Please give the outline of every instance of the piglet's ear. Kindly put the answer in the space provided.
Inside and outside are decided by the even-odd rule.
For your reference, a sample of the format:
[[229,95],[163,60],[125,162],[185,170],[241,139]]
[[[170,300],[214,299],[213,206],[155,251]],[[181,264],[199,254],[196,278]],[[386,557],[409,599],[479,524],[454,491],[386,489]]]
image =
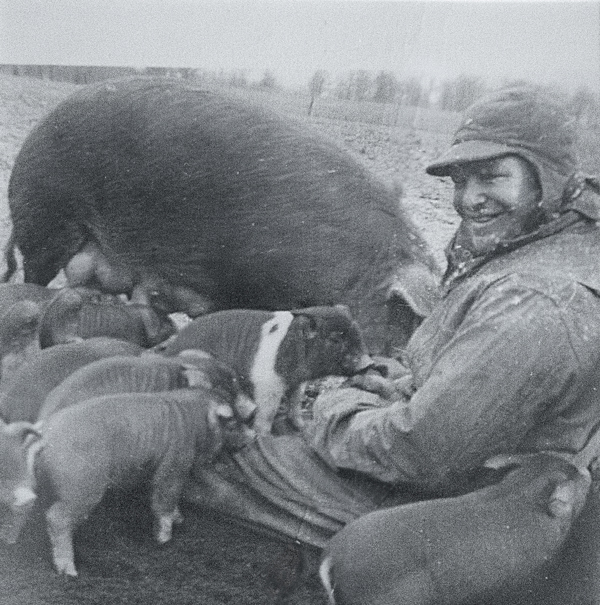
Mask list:
[[18,302],[11,306],[9,310],[6,312],[5,317],[9,317],[23,324],[30,323],[38,320],[42,312],[42,308],[36,301],[24,300]]
[[189,387],[193,388],[196,387],[201,387],[207,389],[211,389],[213,386],[211,382],[207,377],[205,373],[197,367],[189,364],[182,364],[183,372],[187,381]]
[[318,321],[314,316],[301,313],[299,313],[294,317],[295,327],[301,335],[303,340],[310,340],[315,338],[318,334]]
[[[177,353],[177,357],[189,363],[203,363],[207,360],[214,360],[214,357],[209,353],[201,349],[186,349]],[[170,341],[174,340],[173,338],[169,338]]]
[[485,461],[483,467],[497,470],[516,466],[520,466],[522,463],[522,457],[516,455],[500,454],[502,455],[497,455]]

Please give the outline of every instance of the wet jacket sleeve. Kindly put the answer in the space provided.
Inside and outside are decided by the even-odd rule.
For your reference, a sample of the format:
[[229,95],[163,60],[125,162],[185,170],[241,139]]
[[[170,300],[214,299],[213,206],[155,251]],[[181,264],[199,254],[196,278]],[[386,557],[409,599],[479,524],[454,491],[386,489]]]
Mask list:
[[492,285],[472,303],[463,320],[436,356],[428,376],[409,402],[381,407],[368,397],[356,393],[349,397],[335,396],[319,405],[307,438],[315,450],[335,468],[359,471],[379,480],[390,483],[407,482],[431,489],[439,489],[451,484],[454,477],[479,466],[493,454],[515,451],[528,432],[553,404],[572,396],[573,385],[577,383],[578,355],[572,343],[578,337],[564,320],[565,307],[555,299],[533,289],[514,284],[497,290]]

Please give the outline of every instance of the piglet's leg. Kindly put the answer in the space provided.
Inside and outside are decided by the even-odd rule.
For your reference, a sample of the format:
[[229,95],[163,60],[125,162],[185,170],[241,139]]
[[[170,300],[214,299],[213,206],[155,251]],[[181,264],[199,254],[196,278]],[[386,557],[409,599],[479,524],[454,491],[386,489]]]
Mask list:
[[74,577],[78,576],[74,562],[73,533],[76,526],[76,517],[82,518],[86,515],[75,515],[64,502],[59,501],[52,505],[46,513],[47,527],[52,549],[53,560],[56,571],[60,574]]
[[172,537],[172,528],[174,524],[181,524],[184,519],[178,507],[176,507],[172,512],[157,514],[156,519],[156,525],[155,536],[158,543],[163,544],[169,541]]
[[188,475],[192,462],[191,458],[189,464],[184,466],[167,464],[159,466],[154,476],[151,503],[151,507],[155,517],[155,526],[154,530],[155,538],[159,544],[164,544],[172,538],[172,530],[173,524],[183,523],[183,517],[178,507],[178,502],[183,489],[184,482]]
[[254,429],[260,434],[267,434],[271,433],[272,426],[283,396],[285,391],[285,387],[282,381],[278,377],[274,377],[272,381],[262,381],[255,383],[254,390],[254,397],[257,407]]
[[293,428],[300,431],[304,426],[304,421],[302,417],[302,404],[307,383],[303,382],[289,394],[288,402],[287,417]]

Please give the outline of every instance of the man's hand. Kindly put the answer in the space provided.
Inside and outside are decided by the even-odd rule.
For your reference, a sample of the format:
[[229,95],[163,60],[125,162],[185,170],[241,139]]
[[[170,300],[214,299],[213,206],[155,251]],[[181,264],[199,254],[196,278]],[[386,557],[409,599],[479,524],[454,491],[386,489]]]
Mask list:
[[402,399],[407,400],[411,397],[414,391],[412,383],[412,376],[409,369],[393,358],[378,356],[374,356],[374,365],[365,371],[359,373],[350,378],[347,385],[377,394],[383,399],[393,401]]

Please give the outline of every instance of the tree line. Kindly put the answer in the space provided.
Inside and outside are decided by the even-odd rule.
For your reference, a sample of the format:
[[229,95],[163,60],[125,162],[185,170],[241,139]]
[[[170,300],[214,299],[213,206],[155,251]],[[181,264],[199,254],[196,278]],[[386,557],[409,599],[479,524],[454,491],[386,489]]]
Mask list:
[[[489,89],[483,77],[463,75],[439,82],[433,79],[425,80],[416,77],[400,78],[388,71],[380,71],[375,74],[366,70],[354,70],[341,77],[333,78],[324,70],[316,70],[308,83],[308,89],[311,96],[310,112],[316,99],[325,96],[345,100],[391,103],[404,106],[431,108],[454,112],[462,112]],[[600,96],[584,85],[569,96],[574,112],[581,121],[586,121],[588,125],[600,126]],[[525,80],[506,80],[503,85],[527,84]]]
[[100,66],[3,64],[0,68],[0,73],[9,75],[29,77],[55,81],[62,81],[80,85],[120,77],[139,75],[168,77],[201,80],[213,80],[229,86],[240,87],[254,86],[264,88],[277,89],[279,85],[271,71],[266,70],[258,81],[254,82],[250,81],[245,70],[219,71],[212,71],[195,68],[177,67],[138,67]]
[[[398,78],[393,72],[381,70],[375,74],[367,70],[355,70],[333,78],[327,71],[320,69],[315,71],[307,84],[310,100],[308,111],[310,115],[317,100],[322,97],[358,102],[365,101],[401,106],[429,108],[452,112],[461,112],[489,88],[482,77],[466,75],[440,81],[433,79],[425,80],[414,77]],[[149,75],[191,79],[239,88],[251,87],[274,91],[282,88],[271,70],[266,70],[258,80],[251,80],[244,69],[211,71],[198,68],[174,67],[142,67],[47,65],[6,65],[0,65],[0,73],[81,84],[85,84],[117,77],[136,75]],[[596,132],[600,131],[600,95],[587,87],[582,87],[569,94],[573,110],[580,123]],[[504,82],[504,84],[525,83],[517,80]]]

